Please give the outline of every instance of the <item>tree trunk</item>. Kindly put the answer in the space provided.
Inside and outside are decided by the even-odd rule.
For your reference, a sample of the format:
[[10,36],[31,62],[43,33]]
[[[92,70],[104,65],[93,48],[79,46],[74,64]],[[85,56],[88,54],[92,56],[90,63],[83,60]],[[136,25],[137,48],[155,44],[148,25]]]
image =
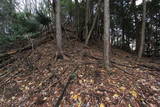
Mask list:
[[104,0],[104,61],[105,67],[108,71],[110,69],[109,64],[110,66],[109,52],[110,48],[109,50],[110,44],[110,31],[109,33],[110,25],[110,15],[109,4],[109,0]]
[[76,26],[77,36],[78,36],[80,31],[78,30],[80,29],[79,26],[79,15],[80,9],[78,0],[75,0],[75,6],[76,4],[75,11],[76,9],[75,14],[75,19],[76,17],[75,21],[77,22],[75,22]]
[[61,22],[60,11],[61,13],[60,4],[60,0],[57,0],[56,3],[56,37],[58,50],[58,54],[61,54],[63,57],[62,43],[62,33],[61,26]]
[[99,0],[96,13],[95,17],[92,24],[91,28],[88,35],[88,26],[87,24],[87,29],[86,27],[87,31],[86,29],[87,33],[85,43],[85,45],[88,45],[88,42],[90,38],[96,23],[97,17],[98,17],[99,9],[101,2],[101,0]]
[[120,1],[122,8],[120,11],[122,15],[121,19],[121,23],[122,35],[122,43],[121,41],[122,45],[121,43],[121,48],[124,49],[125,43],[125,25],[124,27],[125,22],[124,15],[125,17],[124,9],[124,5],[123,0],[121,0],[121,3]]
[[141,38],[140,46],[138,54],[138,58],[141,58],[143,53],[144,48],[145,36],[145,26],[146,12],[146,0],[143,0],[143,12],[142,25]]
[[134,21],[135,25],[135,32],[134,32],[136,40],[136,51],[135,49],[137,55],[139,50],[140,44],[140,35],[139,31],[140,27],[139,29],[139,24],[137,16],[137,9],[136,4],[136,0],[133,0],[132,3],[132,9],[134,16],[135,23]]
[[85,22],[85,38],[87,38],[88,34],[88,28],[89,16],[89,6],[90,0],[86,0],[86,9]]

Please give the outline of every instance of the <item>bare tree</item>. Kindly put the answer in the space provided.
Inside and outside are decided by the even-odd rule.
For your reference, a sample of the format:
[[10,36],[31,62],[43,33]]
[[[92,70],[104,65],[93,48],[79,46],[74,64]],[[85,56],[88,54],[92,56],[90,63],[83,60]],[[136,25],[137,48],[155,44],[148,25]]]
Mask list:
[[110,27],[110,13],[109,4],[109,0],[104,0],[104,39],[103,37],[104,41],[104,61],[105,67],[108,71],[110,69],[109,64],[110,66],[110,59],[108,58],[110,58],[109,54],[110,40],[110,35],[109,31]]
[[89,40],[94,29],[96,24],[97,18],[98,16],[101,3],[102,0],[99,0],[97,7],[95,16],[90,30],[88,33],[88,25],[86,25],[86,33],[87,31],[86,35],[87,33],[85,41],[85,45],[88,45]]
[[61,23],[61,19],[60,15],[61,9],[60,10],[61,5],[60,4],[60,0],[57,0],[56,3],[56,36],[58,51],[58,55],[59,55],[63,56],[62,43],[62,36]]
[[89,8],[90,0],[86,0],[86,9],[85,22],[85,38],[87,38],[88,34],[88,28],[89,16]]
[[146,0],[143,0],[143,12],[142,25],[141,38],[140,46],[138,54],[138,58],[141,58],[143,53],[144,48],[145,36],[145,26],[146,12]]
[[80,8],[78,0],[75,0],[75,11],[76,9],[75,14],[75,22],[77,33],[77,35],[79,35],[79,31],[80,29],[79,27],[80,23],[80,19],[79,21],[80,17],[79,19]]

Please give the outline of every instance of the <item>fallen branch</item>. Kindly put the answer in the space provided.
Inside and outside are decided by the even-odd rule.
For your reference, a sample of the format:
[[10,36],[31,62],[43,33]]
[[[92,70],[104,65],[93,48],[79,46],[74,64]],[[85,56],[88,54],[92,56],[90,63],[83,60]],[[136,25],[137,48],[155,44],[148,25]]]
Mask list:
[[12,59],[9,59],[1,64],[0,65],[0,69],[7,65],[11,64],[12,63],[17,59],[14,58],[10,58]]
[[[47,91],[52,87],[56,85],[60,82],[62,81],[62,77],[60,78],[59,79],[58,75],[54,74],[55,70],[54,72],[50,70],[50,68],[47,69],[51,72],[52,72],[52,75],[43,80],[42,84],[41,82],[42,86],[41,85],[35,88],[33,92],[32,90],[32,94],[30,95],[21,102],[18,104],[20,105],[32,97],[34,97],[32,96],[38,93],[42,90]],[[52,79],[53,78],[57,78],[57,81],[53,83],[49,86],[47,88],[45,87],[41,87],[46,85],[44,84],[46,83],[48,83],[46,82]],[[68,68],[65,70],[63,70],[65,71],[61,73],[64,74]]]
[[58,99],[55,105],[52,106],[55,107],[59,107],[60,104],[66,91],[68,87],[71,82],[71,80],[75,79],[74,78],[72,74],[75,73],[76,73],[76,72],[79,67],[79,65],[76,66],[76,67],[69,77],[69,78],[62,92],[62,93]]
[[134,69],[135,68],[139,68],[134,66],[133,67],[131,66],[129,66],[125,64],[116,63],[115,61],[111,61],[112,64],[117,64],[115,65],[123,66]]
[[134,74],[127,72],[129,71],[123,70],[123,69],[119,67],[114,64],[113,65],[113,66],[122,71],[125,73],[130,74],[128,75],[132,75]]
[[5,80],[0,82],[0,87],[1,87],[6,84],[7,84],[7,82],[20,73],[22,71],[17,71],[16,73],[12,75],[8,78]]
[[54,106],[52,107],[59,107],[60,104],[66,91],[68,87],[71,82],[72,79],[71,76],[70,76],[62,92],[62,93],[58,99],[55,105],[56,106],[52,105]]
[[[138,68],[139,67],[135,67],[134,65],[134,67],[126,65],[127,64],[121,64],[114,61],[111,61],[112,64],[117,64],[115,65],[123,66],[134,69],[134,68]],[[93,56],[86,54],[83,56],[87,57],[97,60],[98,60],[97,64],[100,63],[100,61],[103,61],[103,59],[95,57],[96,56]],[[89,63],[85,63],[88,64],[96,64],[96,62],[87,62]],[[101,62],[102,63],[104,62]]]
[[138,64],[137,65],[139,66],[153,70],[158,71],[160,71],[160,67],[158,67],[151,65]]
[[[0,59],[4,57],[9,57],[7,61],[6,59],[5,62],[4,61],[1,65],[0,63],[0,68],[2,68],[7,65],[12,63],[17,59],[10,56],[12,56],[18,53],[19,52],[21,52],[32,49],[33,47],[33,46],[29,44],[29,45],[26,46],[20,49],[16,50],[12,51],[14,50],[4,53],[6,54],[0,55]],[[42,38],[41,40],[37,41],[35,41],[34,47],[36,47],[45,43],[49,41],[49,38],[47,37]]]

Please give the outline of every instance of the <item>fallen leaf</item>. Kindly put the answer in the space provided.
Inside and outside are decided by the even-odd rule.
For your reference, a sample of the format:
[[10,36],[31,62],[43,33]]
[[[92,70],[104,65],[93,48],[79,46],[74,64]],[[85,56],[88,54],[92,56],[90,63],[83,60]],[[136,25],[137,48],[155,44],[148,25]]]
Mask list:
[[111,98],[107,97],[104,99],[109,102],[111,100],[109,99]]
[[132,107],[131,104],[128,104],[128,107]]
[[40,82],[39,87],[42,86],[42,82],[41,84]]
[[102,102],[99,107],[105,107],[105,106]]
[[34,83],[30,82],[29,81],[28,85],[32,85]]
[[26,85],[25,90],[29,90],[29,87],[27,86]]
[[132,90],[129,92],[132,96],[137,97],[138,96],[137,92],[133,90]]
[[152,107],[157,107],[155,104],[149,103],[149,106]]
[[101,82],[100,86],[104,86],[103,82],[102,84]]
[[113,81],[111,82],[114,84],[117,82]]
[[80,96],[79,92],[78,94],[72,95],[71,98],[75,100],[81,99],[79,98]]
[[79,83],[82,84],[84,82],[81,80],[79,80]]
[[13,100],[16,98],[13,96],[12,99]]
[[90,83],[94,83],[94,79],[93,81],[91,78]]
[[114,94],[113,97],[114,98],[118,98],[120,96],[118,94]]
[[3,102],[5,101],[4,98],[1,98],[0,101]]
[[122,91],[125,91],[126,89],[126,88],[122,86],[123,87],[118,88]]
[[151,86],[151,89],[155,91],[159,91],[160,89],[156,88],[156,86]]
[[44,97],[43,100],[47,100],[47,97]]
[[71,91],[70,94],[73,94],[73,91]]

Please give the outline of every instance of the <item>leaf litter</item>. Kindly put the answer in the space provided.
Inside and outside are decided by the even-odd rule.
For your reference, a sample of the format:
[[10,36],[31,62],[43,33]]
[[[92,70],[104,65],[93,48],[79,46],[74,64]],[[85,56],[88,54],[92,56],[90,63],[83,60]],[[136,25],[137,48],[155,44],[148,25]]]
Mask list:
[[[7,74],[3,76],[0,76],[0,106],[3,107],[17,106],[28,107],[51,107],[56,105],[58,100],[61,107],[104,107],[108,106],[113,107],[117,106],[120,107],[140,107],[144,106],[151,107],[158,107],[160,104],[160,78],[159,71],[156,71],[154,68],[142,66],[143,65],[151,65],[156,67],[160,67],[160,65],[152,63],[146,57],[139,62],[136,61],[136,56],[132,55],[128,53],[117,49],[113,49],[112,63],[112,67],[111,71],[106,71],[103,67],[103,53],[98,47],[94,46],[89,47],[84,51],[88,54],[84,55],[83,50],[83,44],[76,41],[73,41],[68,44],[65,44],[64,48],[64,52],[68,54],[70,60],[59,60],[55,61],[54,56],[56,53],[56,42],[50,41],[32,50],[28,50],[24,52],[16,54],[14,57],[17,57],[16,61],[6,67],[0,70],[0,74],[3,74],[3,72],[7,72]],[[66,86],[70,77],[72,77],[72,79],[67,87]],[[60,96],[62,97],[60,100]]]

